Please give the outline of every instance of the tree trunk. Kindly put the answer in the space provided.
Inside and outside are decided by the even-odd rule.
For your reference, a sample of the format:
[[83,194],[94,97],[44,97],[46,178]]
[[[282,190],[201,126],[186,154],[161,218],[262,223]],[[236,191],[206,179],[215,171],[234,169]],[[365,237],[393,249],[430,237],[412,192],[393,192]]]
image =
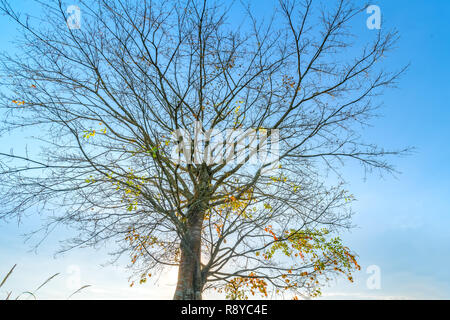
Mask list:
[[182,237],[180,246],[181,252],[177,286],[174,296],[174,300],[201,300],[204,283],[201,267],[201,237],[204,215],[208,208],[209,191],[209,186],[211,179],[209,171],[205,164],[198,172],[198,179],[199,183],[196,192],[197,196],[188,209],[186,229]]
[[201,300],[202,296],[203,282],[201,270],[201,233],[202,219],[189,225],[186,236],[181,245],[181,255],[178,276],[178,280],[176,290],[174,296],[174,300]]

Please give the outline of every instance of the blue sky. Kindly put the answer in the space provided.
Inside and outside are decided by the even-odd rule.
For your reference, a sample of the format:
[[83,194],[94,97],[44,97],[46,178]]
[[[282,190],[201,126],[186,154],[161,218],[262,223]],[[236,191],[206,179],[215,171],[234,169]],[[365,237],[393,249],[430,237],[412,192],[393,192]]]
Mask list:
[[[397,49],[390,55],[386,68],[397,68],[411,62],[409,70],[402,78],[397,89],[387,91],[383,98],[382,117],[372,122],[373,127],[364,131],[365,140],[387,147],[415,146],[416,150],[411,156],[394,159],[394,163],[402,173],[395,176],[368,175],[365,180],[361,167],[354,165],[346,166],[343,171],[351,191],[358,198],[354,205],[356,228],[341,236],[349,246],[358,253],[362,269],[356,276],[356,282],[336,281],[324,290],[324,299],[344,298],[353,299],[394,298],[437,299],[450,298],[450,274],[448,267],[450,260],[450,172],[449,168],[450,114],[450,77],[450,17],[450,1],[387,0],[372,2],[380,7],[383,18],[383,28],[397,28],[401,37]],[[18,226],[16,222],[0,223],[0,275],[4,275],[13,264],[18,263],[18,268],[6,287],[17,293],[36,287],[49,276],[58,271],[62,274],[40,292],[39,298],[63,298],[69,295],[78,284],[90,284],[94,286],[80,294],[77,298],[171,298],[174,287],[174,270],[162,277],[158,287],[151,283],[135,288],[128,288],[128,273],[123,270],[126,260],[116,266],[100,266],[108,261],[107,248],[75,250],[61,256],[54,257],[57,242],[62,239],[63,231],[51,236],[36,252],[32,251],[29,243],[24,244],[21,235],[39,225],[39,217],[31,216]],[[0,17],[0,43],[2,49],[8,49],[8,41],[15,36],[15,28],[7,23],[4,17]],[[380,267],[380,289],[371,289],[366,285],[370,275],[365,272],[371,264]],[[363,36],[370,33],[362,15],[361,30],[355,31]],[[1,144],[1,151],[8,151],[11,145]],[[21,5],[25,10],[29,1],[21,0]]]

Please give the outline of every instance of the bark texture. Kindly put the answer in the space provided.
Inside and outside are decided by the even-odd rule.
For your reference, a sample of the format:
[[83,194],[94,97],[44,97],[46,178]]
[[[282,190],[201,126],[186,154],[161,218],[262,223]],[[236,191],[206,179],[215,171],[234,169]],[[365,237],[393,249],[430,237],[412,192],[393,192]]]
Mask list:
[[202,295],[203,287],[206,280],[202,272],[201,257],[201,239],[203,222],[208,206],[210,191],[209,187],[211,179],[209,169],[203,164],[198,173],[198,183],[194,197],[188,211],[186,229],[181,241],[181,255],[178,276],[178,280],[176,290],[174,296],[174,300],[202,300]]
[[203,281],[201,271],[200,253],[201,241],[201,220],[199,221],[194,221],[190,223],[184,240],[182,241],[181,250],[180,266],[179,266],[177,287],[174,296],[174,300],[202,300],[202,295]]

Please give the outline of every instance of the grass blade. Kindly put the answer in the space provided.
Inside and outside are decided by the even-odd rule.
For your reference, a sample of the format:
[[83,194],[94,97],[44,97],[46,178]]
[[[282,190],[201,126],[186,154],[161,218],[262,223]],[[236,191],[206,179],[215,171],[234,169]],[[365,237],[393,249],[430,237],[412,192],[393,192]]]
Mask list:
[[87,287],[91,287],[91,285],[86,285],[82,287],[77,290],[68,297],[67,299],[68,301],[71,297],[80,292],[84,289],[89,288]]
[[17,265],[16,263],[8,273],[5,278],[4,278],[0,284],[0,288],[1,288],[12,273],[16,267]]
[[61,273],[57,273],[55,274],[49,278],[37,288],[34,292],[35,293],[49,282],[54,278],[60,274]]
[[24,292],[23,292],[18,296],[17,297],[15,300],[19,300],[20,297],[25,294],[31,295],[34,299],[35,300],[37,300],[36,296],[32,292],[26,291]]

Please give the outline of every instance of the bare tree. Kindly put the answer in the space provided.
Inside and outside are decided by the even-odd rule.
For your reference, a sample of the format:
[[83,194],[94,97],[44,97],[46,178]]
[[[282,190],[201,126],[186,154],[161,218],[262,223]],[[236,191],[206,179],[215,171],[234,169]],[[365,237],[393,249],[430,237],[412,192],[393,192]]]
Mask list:
[[[41,3],[45,16],[34,18],[18,14],[6,0],[0,0],[0,10],[21,28],[20,53],[3,53],[1,60],[3,133],[22,130],[33,135],[35,144],[21,153],[1,152],[1,217],[21,217],[27,210],[41,210],[49,215],[46,231],[62,223],[78,228],[80,235],[67,241],[67,249],[115,239],[119,245],[117,254],[130,254],[134,268],[144,282],[150,273],[168,266],[178,266],[179,270],[175,299],[200,299],[204,290],[214,288],[227,291],[231,298],[243,298],[242,288],[262,293],[294,292],[303,295],[317,295],[319,286],[337,274],[344,273],[351,279],[351,271],[359,268],[353,253],[332,235],[350,226],[351,210],[347,205],[352,199],[340,178],[336,184],[327,183],[326,172],[330,169],[337,173],[346,159],[359,161],[366,169],[393,170],[385,158],[403,151],[386,151],[363,141],[359,132],[375,113],[373,98],[394,83],[403,70],[385,72],[381,62],[397,38],[395,32],[374,31],[373,39],[355,42],[349,26],[364,8],[345,0],[331,1],[280,1],[273,15],[266,21],[254,16],[250,7],[242,7],[243,18],[237,22],[226,15],[230,5],[210,1],[80,0],[81,24],[75,29],[65,22],[72,18],[61,0]],[[275,156],[260,161],[270,145]],[[197,139],[198,133],[205,137],[200,145]]]

